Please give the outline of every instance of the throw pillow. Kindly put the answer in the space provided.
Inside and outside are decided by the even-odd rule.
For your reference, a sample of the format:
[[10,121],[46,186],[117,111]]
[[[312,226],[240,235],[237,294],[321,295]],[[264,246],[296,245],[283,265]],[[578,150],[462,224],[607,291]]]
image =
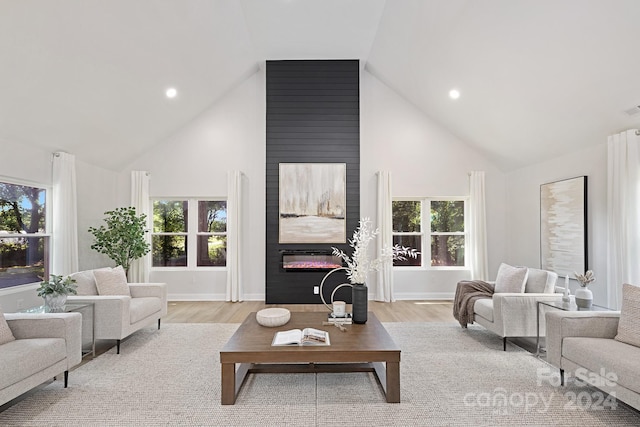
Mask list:
[[0,312],[0,345],[16,340],[2,312]]
[[494,293],[523,293],[524,291],[528,275],[528,267],[516,267],[503,263],[502,263],[499,268],[495,283],[495,288]]
[[640,287],[628,284],[624,284],[623,289],[622,308],[620,318],[618,325],[618,333],[614,339],[640,348]]
[[77,295],[98,295],[94,274],[90,269],[85,271],[77,272],[70,275],[72,279],[76,280],[77,290]]
[[107,295],[130,296],[130,292],[125,273],[121,265],[112,269],[104,269],[94,270],[93,273],[95,278],[97,290],[99,295]]
[[529,268],[525,288],[525,293],[555,293],[555,285],[558,277],[556,273],[534,268]]

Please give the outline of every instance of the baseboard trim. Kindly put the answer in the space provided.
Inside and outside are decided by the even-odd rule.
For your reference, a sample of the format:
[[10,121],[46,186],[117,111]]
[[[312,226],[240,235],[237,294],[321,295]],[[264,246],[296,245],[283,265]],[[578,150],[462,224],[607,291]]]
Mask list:
[[[396,300],[453,300],[454,296],[454,293],[441,292],[443,293],[403,293],[395,294]],[[225,301],[227,295],[217,293],[215,294],[168,294],[168,301]],[[245,301],[265,301],[265,294],[257,293],[245,295],[243,299]],[[369,298],[373,301],[373,296],[370,292]]]

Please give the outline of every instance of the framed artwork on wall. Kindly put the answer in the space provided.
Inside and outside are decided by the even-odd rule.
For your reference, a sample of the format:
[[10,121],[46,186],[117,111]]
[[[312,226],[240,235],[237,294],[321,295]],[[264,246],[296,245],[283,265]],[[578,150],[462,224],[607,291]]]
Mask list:
[[346,243],[346,164],[342,163],[279,163],[279,243]]
[[587,250],[587,175],[540,185],[541,226],[540,230],[541,268],[547,270],[555,272],[561,277],[568,275],[573,278],[574,272],[582,274],[588,269]]

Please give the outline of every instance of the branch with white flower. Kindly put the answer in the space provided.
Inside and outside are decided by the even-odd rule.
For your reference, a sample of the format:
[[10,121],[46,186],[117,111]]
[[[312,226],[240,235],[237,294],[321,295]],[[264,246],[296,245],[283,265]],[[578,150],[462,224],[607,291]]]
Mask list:
[[585,272],[587,273],[581,274],[576,273],[578,272],[574,272],[574,274],[576,278],[582,287],[587,287],[588,284],[596,280],[592,270],[589,270]]
[[380,269],[383,264],[397,260],[406,260],[408,257],[416,259],[420,252],[412,248],[401,246],[397,244],[390,248],[386,247],[382,249],[380,257],[370,260],[368,256],[368,248],[370,243],[379,233],[379,229],[372,230],[370,218],[365,217],[360,220],[358,228],[354,231],[353,238],[349,240],[349,244],[353,249],[351,258],[340,249],[333,247],[333,255],[338,256],[346,263],[346,274],[351,284],[364,284],[370,271],[376,271]]

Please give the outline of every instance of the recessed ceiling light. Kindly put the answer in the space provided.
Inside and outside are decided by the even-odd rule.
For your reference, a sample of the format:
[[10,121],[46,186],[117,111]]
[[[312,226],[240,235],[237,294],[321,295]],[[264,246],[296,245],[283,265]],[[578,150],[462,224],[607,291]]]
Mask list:
[[451,99],[458,99],[460,96],[460,92],[456,89],[452,89],[451,91],[450,89],[449,95]]
[[173,99],[174,98],[177,96],[177,91],[175,88],[171,87],[172,88],[168,88],[165,93],[167,98]]

